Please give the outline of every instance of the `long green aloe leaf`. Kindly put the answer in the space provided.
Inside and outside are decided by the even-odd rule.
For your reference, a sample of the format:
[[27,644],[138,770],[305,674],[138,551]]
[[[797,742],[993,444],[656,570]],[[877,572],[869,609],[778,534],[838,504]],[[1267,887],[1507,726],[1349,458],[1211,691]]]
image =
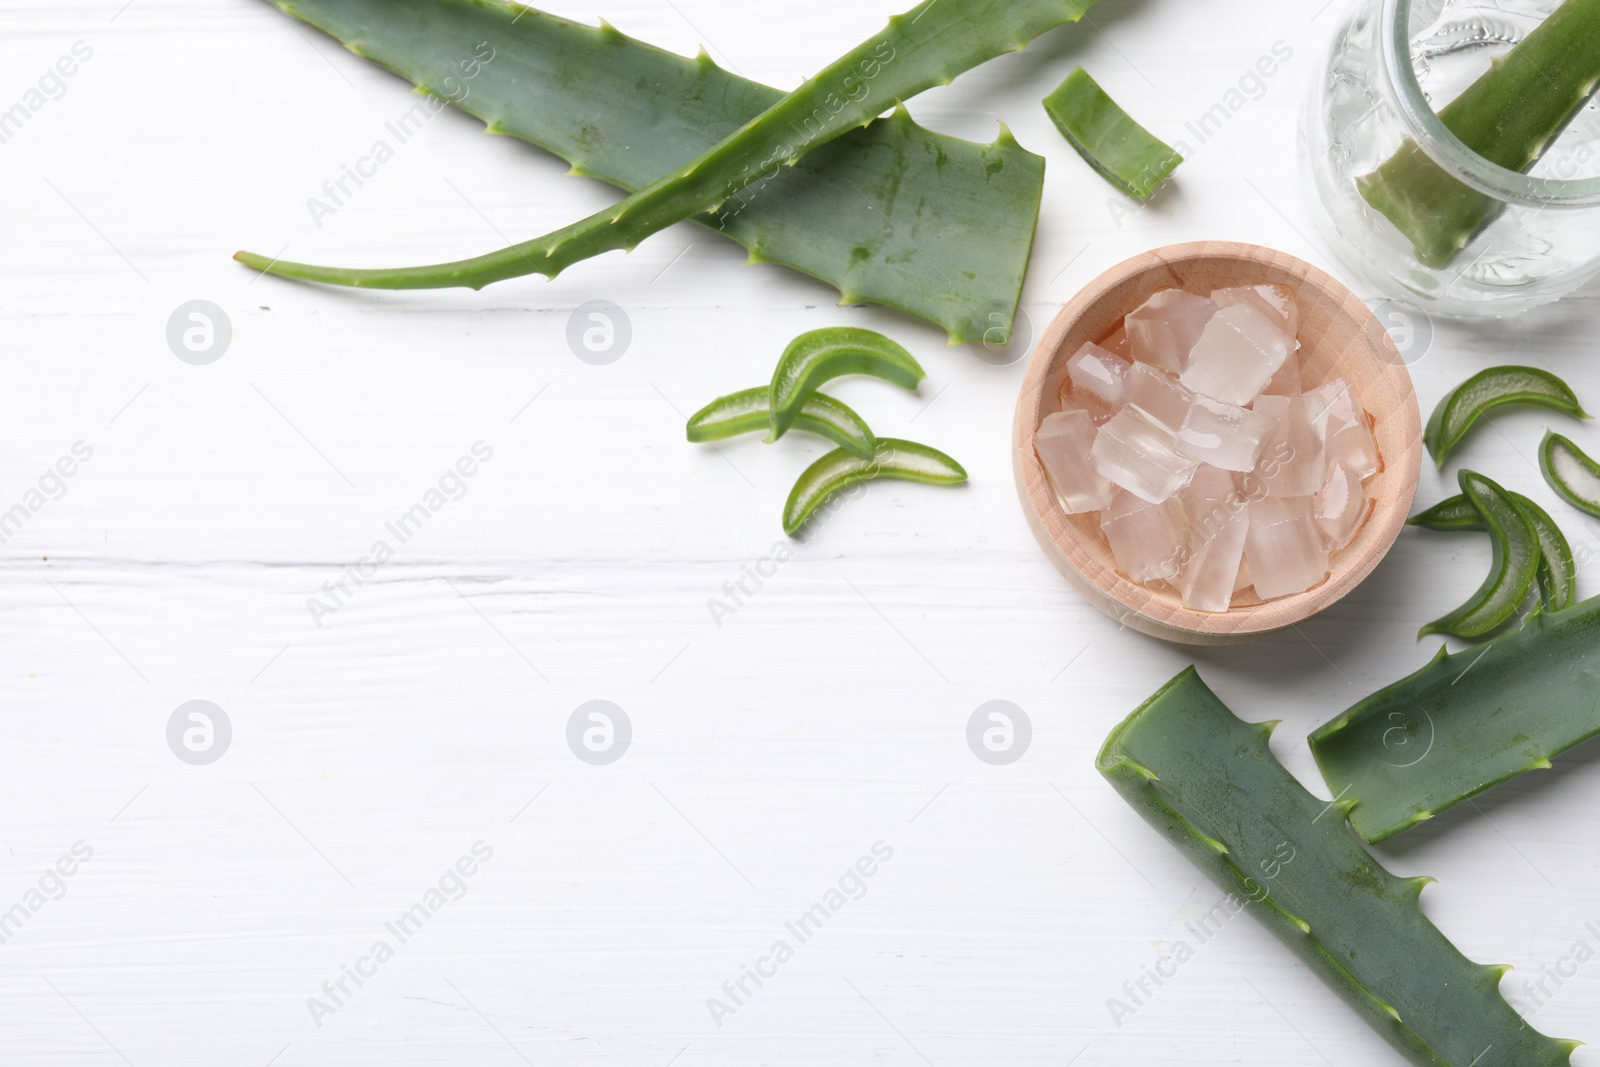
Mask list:
[[[1079,18],[1093,0],[926,0],[906,14],[891,17],[888,26],[703,152],[610,207],[560,230],[477,258],[423,267],[361,270],[290,263],[246,252],[236,258],[261,271],[332,284],[385,288],[432,288],[458,286],[478,288],[496,281],[533,273],[554,277],[571,264],[607,251],[631,249],[646,237],[676,222],[727,207],[740,191],[759,181],[782,182],[783,169],[851,130],[865,126],[894,105],[998,55],[1018,50],[1047,29]],[[575,69],[569,76],[582,79],[584,73]]]
[[1417,901],[1429,878],[1398,878],[1379,865],[1344,827],[1340,804],[1327,805],[1307,792],[1270,752],[1267,740],[1275,723],[1247,724],[1236,717],[1190,668],[1169,682],[1110,734],[1096,765],[1131,805],[1222,888],[1230,892],[1376,1031],[1415,1064],[1437,1067],[1549,1067],[1568,1064],[1576,1043],[1549,1038],[1529,1027],[1497,992],[1505,968],[1471,963],[1423,914]]
[[[1525,38],[1493,63],[1490,69],[1439,112],[1440,121],[1474,153],[1508,170],[1528,172],[1586,105],[1600,85],[1600,0],[1566,0]],[[1412,243],[1418,262],[1438,269],[1446,266],[1505,209],[1503,203],[1463,184],[1437,164],[1410,140],[1374,172],[1358,180],[1358,189],[1371,206],[1389,218]]]
[[1520,628],[1453,656],[1443,649],[1426,667],[1361,701],[1310,735],[1310,746],[1331,791],[1352,805],[1349,821],[1366,841],[1383,841],[1449,807],[1524,772],[1549,767],[1551,758],[1600,732],[1600,598],[1593,598],[1563,611],[1533,614]]
[[[271,0],[276,6],[488,124],[489,130],[536,143],[572,164],[572,173],[598,178],[632,193],[680,167],[782,99],[784,92],[741,78],[716,66],[704,53],[691,60],[603,27],[596,28],[497,0]],[[719,212],[695,219],[742,244],[753,262],[780,262],[840,289],[843,303],[872,302],[906,311],[944,327],[956,344],[995,326],[986,316],[997,310],[1010,323],[1028,265],[1042,191],[1044,159],[1020,147],[1005,129],[993,144],[981,145],[924,130],[901,109],[812,152],[766,187],[746,188]],[[458,67],[485,43],[494,55],[467,80]]]

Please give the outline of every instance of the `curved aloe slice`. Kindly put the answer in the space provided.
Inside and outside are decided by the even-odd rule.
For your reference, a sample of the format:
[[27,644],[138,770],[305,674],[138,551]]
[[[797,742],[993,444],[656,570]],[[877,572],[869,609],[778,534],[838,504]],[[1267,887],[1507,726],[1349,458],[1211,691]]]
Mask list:
[[1547,432],[1540,449],[1540,464],[1543,475],[1552,489],[1571,505],[1593,516],[1600,517],[1600,466],[1569,439],[1553,432]]
[[1461,607],[1421,628],[1418,637],[1441,633],[1466,638],[1481,637],[1508,621],[1523,602],[1534,582],[1540,557],[1539,538],[1532,521],[1507,491],[1491,480],[1470,470],[1462,470],[1457,477],[1463,493],[1478,511],[1490,536],[1493,554],[1490,572],[1478,590]]
[[1445,396],[1433,411],[1424,433],[1424,443],[1441,469],[1450,452],[1461,442],[1478,419],[1493,408],[1508,404],[1528,404],[1546,407],[1580,418],[1588,418],[1572,390],[1559,377],[1537,368],[1520,366],[1502,366],[1488,369],[1472,376]]
[[1397,878],[1378,864],[1346,830],[1337,812],[1348,803],[1328,805],[1309,794],[1269,751],[1268,738],[1275,724],[1244,724],[1216,697],[1191,667],[1170,681],[1109,735],[1096,766],[1139,814],[1251,913],[1372,1027],[1412,1063],[1432,1067],[1544,1067],[1568,1064],[1575,1042],[1552,1040],[1529,1027],[1497,992],[1505,967],[1477,965],[1465,958],[1421,912],[1417,899],[1430,878]]
[[[757,431],[768,431],[770,427],[769,387],[761,386],[728,395],[713,401],[690,417],[687,424],[687,439],[692,442],[708,442]],[[793,428],[826,438],[860,458],[871,459],[876,451],[876,439],[863,419],[844,403],[819,392],[809,397],[793,420]]]
[[1337,796],[1353,803],[1349,817],[1356,831],[1369,842],[1385,840],[1449,807],[1528,770],[1549,768],[1551,758],[1600,732],[1600,687],[1593,682],[1600,669],[1600,598],[1591,598],[1566,611],[1534,614],[1523,626],[1453,656],[1443,648],[1426,667],[1361,701],[1311,734],[1309,744],[1327,783]]
[[[1549,610],[1561,610],[1575,603],[1577,567],[1570,545],[1554,519],[1539,505],[1522,494],[1512,491],[1508,493],[1531,521],[1539,542],[1539,559],[1535,578],[1543,608]],[[1458,495],[1441,502],[1407,520],[1408,524],[1438,531],[1487,531],[1482,515],[1465,495]]]
[[[1488,71],[1439,112],[1439,118],[1470,150],[1512,171],[1529,171],[1585,105],[1600,84],[1600,0],[1566,0],[1520,43],[1493,63]],[[1504,204],[1461,183],[1408,140],[1393,157],[1356,183],[1363,197],[1410,240],[1419,263],[1442,269],[1504,210]]]
[[872,375],[914,391],[925,375],[917,361],[901,346],[878,332],[852,327],[834,327],[810,331],[799,336],[788,345],[775,368],[769,388],[771,423],[769,441],[777,440],[790,426],[821,384],[836,377],[851,374]]
[[[592,27],[498,0],[271,0],[276,6],[487,123],[489,130],[538,144],[573,164],[572,173],[597,178],[631,192],[682,166],[786,95],[720,69],[704,55],[688,60],[604,27]],[[1004,128],[994,144],[980,145],[924,130],[901,109],[814,151],[780,175],[767,196],[761,184],[745,189],[718,214],[694,218],[748,248],[751,262],[780,262],[840,289],[843,303],[871,302],[903,310],[943,326],[955,344],[995,326],[987,315],[998,307],[1009,324],[1026,274],[1042,190],[1044,159],[1021,148]],[[465,80],[460,65],[486,41],[494,57]]]
[[1053,122],[1079,155],[1114,186],[1136,199],[1147,199],[1182,161],[1183,157],[1128,116],[1082,67],[1078,67],[1042,102]]
[[628,250],[665,226],[723,207],[741,190],[767,175],[775,178],[809,152],[872,120],[891,106],[1001,54],[1019,50],[1040,33],[1081,16],[1091,0],[926,0],[908,13],[891,17],[888,26],[696,157],[614,205],[550,234],[472,259],[414,268],[352,269],[283,262],[248,252],[235,257],[264,272],[331,284],[396,289],[463,286],[473,288],[533,273],[554,277],[571,264],[612,250]]
[[793,488],[784,508],[783,529],[790,536],[796,535],[817,509],[832,495],[862,482],[878,478],[885,478],[946,485],[964,483],[968,477],[965,471],[952,457],[930,447],[901,439],[885,438],[879,440],[874,459],[862,460],[841,448],[827,453],[804,471]]

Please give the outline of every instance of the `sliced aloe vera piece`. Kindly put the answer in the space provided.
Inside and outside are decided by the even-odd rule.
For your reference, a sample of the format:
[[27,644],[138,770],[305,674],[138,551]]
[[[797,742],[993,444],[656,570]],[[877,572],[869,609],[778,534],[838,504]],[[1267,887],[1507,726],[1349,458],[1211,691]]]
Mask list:
[[1559,377],[1537,368],[1520,366],[1503,366],[1488,369],[1472,376],[1445,396],[1432,412],[1424,434],[1424,442],[1437,465],[1442,468],[1450,452],[1462,441],[1479,418],[1492,409],[1509,404],[1525,404],[1546,407],[1579,418],[1588,418],[1572,390]]
[[769,388],[771,423],[769,440],[777,440],[793,423],[799,412],[821,384],[842,375],[861,374],[875,376],[914,391],[925,375],[919,364],[903,347],[878,332],[852,327],[832,327],[810,331],[797,337],[787,346],[774,371]]
[[1540,556],[1540,541],[1532,521],[1513,497],[1495,482],[1471,470],[1461,470],[1457,478],[1463,493],[1479,513],[1490,536],[1493,556],[1490,572],[1478,590],[1459,608],[1421,628],[1418,637],[1442,633],[1469,639],[1483,636],[1508,621],[1524,601],[1536,577]]
[[804,471],[794,486],[786,503],[783,516],[783,530],[791,536],[796,535],[820,506],[835,494],[865,481],[882,478],[946,485],[964,483],[967,479],[966,471],[953,458],[926,445],[893,438],[881,438],[872,460],[861,459],[840,448],[827,453]]
[[1069,143],[1087,163],[1118,189],[1141,200],[1148,199],[1184,158],[1130,117],[1082,67],[1078,67],[1043,101],[1046,112]]
[[1379,842],[1525,771],[1549,768],[1551,758],[1600,733],[1600,688],[1593,681],[1600,672],[1600,598],[1592,598],[1562,612],[1536,612],[1525,624],[1477,647],[1451,656],[1443,647],[1426,667],[1361,701],[1309,735],[1310,746],[1330,790],[1353,805],[1348,818],[1365,840]]
[[1398,878],[1382,867],[1345,828],[1340,813],[1350,802],[1326,803],[1310,795],[1269,751],[1268,738],[1275,724],[1246,724],[1235,716],[1190,668],[1170,681],[1109,735],[1096,766],[1138,813],[1223,889],[1231,894],[1355,1012],[1412,1063],[1432,1067],[1549,1067],[1568,1064],[1576,1043],[1549,1038],[1528,1026],[1497,991],[1504,968],[1470,962],[1423,914],[1417,901],[1429,878]]
[[[1081,17],[1093,0],[1011,0],[1003,5],[980,0],[925,0],[906,14],[891,17],[887,27],[848,52],[801,85],[679,167],[661,175],[616,204],[554,232],[474,258],[419,267],[355,269],[289,262],[252,253],[239,253],[235,258],[260,271],[327,284],[390,289],[461,287],[479,288],[497,281],[537,273],[553,278],[572,264],[609,251],[626,250],[673,223],[726,208],[743,188],[781,178],[783,168],[856,128],[870,125],[878,115],[896,104],[1003,53],[1017,51],[1046,30]],[[1010,325],[1010,312],[995,311]],[[940,161],[931,157],[922,165],[937,166]]]
[[[1539,542],[1539,558],[1535,580],[1545,610],[1559,610],[1572,606],[1576,597],[1577,564],[1568,541],[1552,517],[1534,501],[1515,491],[1508,493],[1531,521]],[[1439,531],[1487,531],[1482,515],[1464,494],[1447,499],[1408,519],[1408,524]]]
[[[1600,83],[1600,0],[1566,0],[1509,52],[1494,61],[1487,72],[1438,112],[1440,121],[1472,152],[1511,171],[1528,172],[1586,105]],[[1409,139],[1394,156],[1357,182],[1358,189],[1371,206],[1389,218],[1412,245],[1419,263],[1442,269],[1505,209],[1504,203],[1467,186],[1435,162]]]
[[[687,424],[687,439],[692,442],[710,442],[756,431],[769,432],[771,419],[768,386],[760,386],[718,398],[690,417]],[[868,460],[874,456],[877,442],[866,422],[846,404],[824,394],[818,393],[807,398],[792,423],[792,428],[826,438],[855,455]]]
[[1547,482],[1553,490],[1571,505],[1592,516],[1600,517],[1600,466],[1569,439],[1553,432],[1548,431],[1540,446],[1540,468]]
[[[905,311],[944,327],[953,343],[965,342],[1013,316],[1028,263],[1042,191],[1044,159],[1021,148],[1004,128],[994,144],[980,145],[927,131],[900,109],[817,149],[763,186],[746,189],[721,211],[694,219],[745,246],[752,262],[779,262],[839,288],[843,303],[872,302]],[[278,8],[326,32],[349,48],[488,123],[488,129],[535,143],[571,163],[573,174],[595,177],[632,193],[675,170],[783,98],[785,93],[721,70],[704,53],[692,60],[659,49],[604,26],[597,28],[497,0],[272,0]],[[487,41],[494,57],[467,80],[459,66]]]

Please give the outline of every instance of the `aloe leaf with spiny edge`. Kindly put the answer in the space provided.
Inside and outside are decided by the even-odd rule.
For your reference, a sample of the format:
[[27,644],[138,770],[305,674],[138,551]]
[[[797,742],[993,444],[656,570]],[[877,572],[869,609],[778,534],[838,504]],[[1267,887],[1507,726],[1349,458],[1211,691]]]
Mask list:
[[1349,802],[1326,803],[1311,796],[1271,753],[1268,742],[1274,723],[1246,724],[1232,713],[1190,667],[1170,681],[1109,735],[1096,767],[1127,801],[1219,886],[1231,894],[1371,1026],[1412,1063],[1432,1067],[1567,1067],[1576,1042],[1552,1039],[1529,1027],[1497,991],[1504,968],[1469,961],[1423,914],[1417,902],[1428,878],[1399,878],[1382,867],[1345,828],[1342,812]]
[[1521,627],[1454,656],[1443,648],[1427,666],[1361,701],[1310,735],[1309,744],[1330,790],[1351,804],[1350,822],[1366,841],[1383,841],[1468,798],[1527,771],[1550,768],[1552,757],[1600,733],[1600,688],[1594,681],[1600,670],[1600,597],[1557,612],[1536,611]]
[[[926,0],[792,92],[781,96],[718,140],[649,180],[630,196],[591,217],[547,235],[481,257],[428,267],[358,270],[282,262],[245,252],[237,257],[258,270],[332,284],[382,288],[480,287],[499,280],[534,273],[553,277],[573,263],[607,251],[630,248],[671,223],[721,210],[726,216],[735,197],[756,181],[783,181],[783,168],[874,120],[892,106],[1002,53],[1018,50],[1047,29],[1079,18],[1093,0]],[[274,0],[293,14],[365,10],[348,43],[364,51],[373,47],[363,41],[407,2],[363,6],[359,0]],[[883,169],[903,177],[918,168],[939,168],[949,161],[935,150],[921,149],[921,160],[884,152]],[[587,94],[590,77],[603,78],[606,58],[598,65],[579,63],[561,67],[580,99]],[[644,48],[603,26],[594,32],[616,49],[608,61],[620,64]],[[952,289],[956,275],[975,280],[984,264],[976,254],[968,261],[957,255],[943,273]],[[705,92],[717,93],[720,74],[709,62],[699,61]],[[970,335],[971,315],[952,326],[948,315],[937,319],[957,340]],[[1012,147],[1003,133],[988,165],[998,169]],[[506,22],[534,20],[537,32],[548,32],[550,24],[531,11]],[[759,188],[748,207],[790,196],[787,190],[762,198]],[[810,215],[789,227],[802,233],[820,224]],[[852,258],[867,259],[873,248],[857,240]],[[740,94],[759,103],[762,87],[746,86]],[[750,249],[756,258],[769,257],[769,249],[756,240]],[[603,114],[585,127],[602,137]],[[941,214],[946,205],[929,203],[918,209]],[[870,201],[874,191],[860,188],[860,196]],[[879,233],[881,224],[857,232]],[[507,24],[508,41],[519,30]],[[1002,311],[1009,324],[1013,306]],[[922,254],[908,247],[907,259]],[[456,56],[437,56],[442,65]]]

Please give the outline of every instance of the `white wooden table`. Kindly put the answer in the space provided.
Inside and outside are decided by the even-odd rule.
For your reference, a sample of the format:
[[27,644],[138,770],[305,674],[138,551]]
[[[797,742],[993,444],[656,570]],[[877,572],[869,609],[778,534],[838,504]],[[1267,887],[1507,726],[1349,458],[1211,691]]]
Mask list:
[[[836,309],[831,291],[685,224],[549,282],[523,279],[476,293],[348,294],[257,278],[227,258],[241,246],[317,261],[430,262],[547,230],[606,204],[613,193],[453,112],[439,115],[320,229],[304,203],[412,102],[399,82],[255,0],[0,0],[0,109],[19,101],[80,40],[92,53],[0,148],[6,231],[0,307],[0,510],[26,505],[1,548],[0,911],[22,902],[27,917],[0,947],[0,1062],[7,1065],[702,1064],[1389,1064],[1398,1058],[1250,919],[1232,922],[1120,1027],[1107,1006],[1222,896],[1097,778],[1091,759],[1110,726],[1190,661],[1242,717],[1286,719],[1273,748],[1321,796],[1304,734],[1433,653],[1411,635],[1477,584],[1489,554],[1479,540],[1408,533],[1369,583],[1300,632],[1198,654],[1121,630],[1077,599],[1035,548],[1012,490],[1007,434],[1022,366],[991,367],[921,323],[877,309]],[[1114,262],[1158,244],[1208,237],[1262,242],[1328,265],[1300,191],[1294,133],[1306,87],[1341,12],[1319,3],[1102,0],[1089,25],[1061,30],[910,104],[916,119],[939,131],[989,141],[1000,118],[1050,166],[1024,311],[1036,333],[1074,289]],[[1596,753],[1586,749],[1376,850],[1395,871],[1439,876],[1425,908],[1471,957],[1517,965],[1506,991],[1600,943]],[[682,441],[682,416],[718,394],[763,381],[783,344],[802,330],[845,322],[888,330],[930,369],[919,398],[854,380],[837,387],[884,434],[919,438],[957,455],[973,476],[961,491],[883,483],[853,502],[717,626],[706,602],[782,543],[778,514],[792,478],[821,448],[801,436],[710,451]],[[727,0],[572,0],[560,9],[689,54],[701,43],[747,76],[788,87],[879,26],[899,1],[736,4]],[[1178,138],[1279,41],[1293,56],[1202,145],[1155,205],[1131,216],[1056,134],[1037,102],[1079,61],[1152,129]],[[1471,370],[1513,359],[1549,365],[1600,405],[1592,295],[1523,323],[1472,331],[1443,324],[1414,370],[1425,409]],[[1528,460],[1547,418],[1519,412],[1473,438],[1462,459],[1546,503],[1585,552],[1600,549],[1600,529],[1555,503]],[[307,608],[480,441],[493,456],[330,616]],[[564,339],[571,309],[596,298],[619,304],[633,327],[626,355],[605,367],[574,359]],[[981,763],[965,742],[973,709],[1000,698],[1026,709],[1032,746],[1010,766]],[[1536,1014],[1547,1033],[1600,1040],[1600,964],[1582,964]],[[210,300],[232,321],[231,347],[206,367],[176,360],[164,337],[173,310]],[[623,708],[633,737],[621,760],[590,766],[568,749],[568,719],[591,699]],[[191,699],[223,708],[233,735],[221,759],[191,766],[168,749],[168,720]],[[786,929],[875,849],[893,854],[803,943]],[[400,940],[387,928],[443,880],[446,893]],[[724,988],[759,963],[770,975],[736,1005]],[[79,442],[93,454],[61,480],[46,475]],[[1450,483],[1427,471],[1420,499],[1439,500]]]

